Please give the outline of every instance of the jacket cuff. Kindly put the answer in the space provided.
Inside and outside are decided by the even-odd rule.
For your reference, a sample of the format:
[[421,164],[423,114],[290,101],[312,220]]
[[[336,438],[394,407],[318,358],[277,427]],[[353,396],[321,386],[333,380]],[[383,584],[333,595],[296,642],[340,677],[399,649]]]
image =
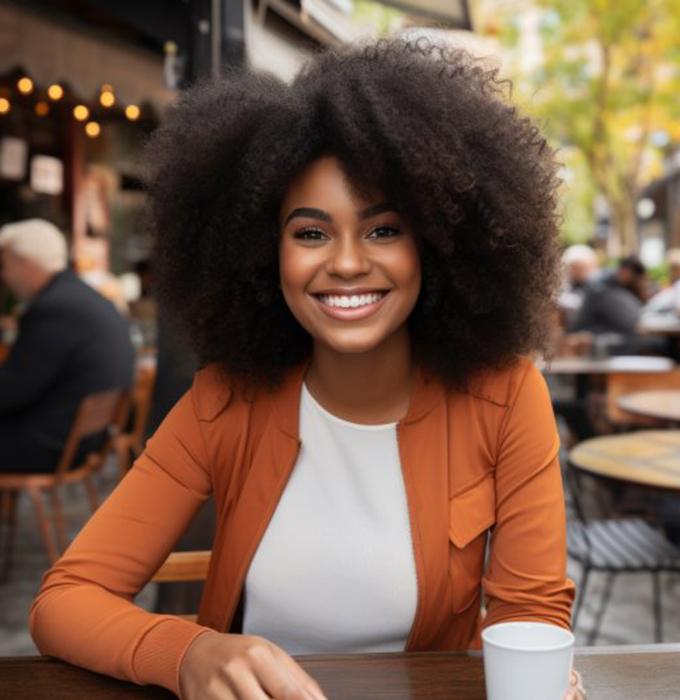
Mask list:
[[175,617],[163,617],[161,621],[146,632],[135,650],[132,662],[132,668],[135,681],[140,684],[150,684],[162,686],[179,696],[179,669],[185,654],[187,650],[196,637],[211,629],[192,622]]

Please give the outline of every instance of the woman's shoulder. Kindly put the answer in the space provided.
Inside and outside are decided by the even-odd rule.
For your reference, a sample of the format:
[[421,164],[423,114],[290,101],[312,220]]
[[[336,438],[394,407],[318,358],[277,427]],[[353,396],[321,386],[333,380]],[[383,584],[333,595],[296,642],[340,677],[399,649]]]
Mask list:
[[545,385],[543,377],[531,358],[527,356],[516,356],[512,361],[502,367],[488,368],[479,372],[469,383],[467,392],[472,398],[504,407],[508,407],[514,404],[518,394],[523,387],[531,388],[539,388]]
[[268,410],[272,403],[271,399],[280,394],[286,394],[290,384],[297,381],[300,373],[297,367],[291,368],[284,376],[280,384],[270,388],[252,386],[232,375],[219,363],[209,363],[195,373],[190,392],[192,396],[195,413],[200,421],[211,422],[226,413],[233,415],[243,411],[260,410]]
[[201,368],[195,373],[190,391],[196,415],[200,421],[212,422],[230,405],[238,402],[240,392],[236,388],[235,383],[222,366],[216,363],[211,363]]

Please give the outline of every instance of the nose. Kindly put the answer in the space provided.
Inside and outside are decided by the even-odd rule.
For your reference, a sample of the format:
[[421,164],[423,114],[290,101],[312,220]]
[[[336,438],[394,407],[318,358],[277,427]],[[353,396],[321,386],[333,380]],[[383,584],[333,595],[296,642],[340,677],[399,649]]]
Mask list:
[[371,268],[371,263],[367,256],[361,240],[352,234],[339,237],[335,242],[332,248],[327,264],[327,273],[344,278],[352,278],[369,272]]

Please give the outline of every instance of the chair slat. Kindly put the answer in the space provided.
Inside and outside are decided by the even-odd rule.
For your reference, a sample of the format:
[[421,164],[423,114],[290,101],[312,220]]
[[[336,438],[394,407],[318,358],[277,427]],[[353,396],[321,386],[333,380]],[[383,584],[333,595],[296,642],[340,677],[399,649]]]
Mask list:
[[172,552],[158,570],[152,579],[155,582],[166,582],[199,581],[205,580],[208,570],[211,553],[210,549],[200,551]]

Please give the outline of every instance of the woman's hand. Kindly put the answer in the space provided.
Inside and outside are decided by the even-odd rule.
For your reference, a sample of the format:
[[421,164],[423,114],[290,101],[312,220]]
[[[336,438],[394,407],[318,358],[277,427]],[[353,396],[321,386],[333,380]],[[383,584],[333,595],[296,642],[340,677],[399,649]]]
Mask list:
[[179,675],[181,700],[265,700],[271,698],[275,700],[326,700],[318,684],[284,651],[261,637],[218,633],[212,630],[200,635],[192,642],[182,662]]
[[565,695],[564,700],[586,700],[586,694],[580,674],[576,671],[573,668],[570,675],[570,684],[569,689]]

